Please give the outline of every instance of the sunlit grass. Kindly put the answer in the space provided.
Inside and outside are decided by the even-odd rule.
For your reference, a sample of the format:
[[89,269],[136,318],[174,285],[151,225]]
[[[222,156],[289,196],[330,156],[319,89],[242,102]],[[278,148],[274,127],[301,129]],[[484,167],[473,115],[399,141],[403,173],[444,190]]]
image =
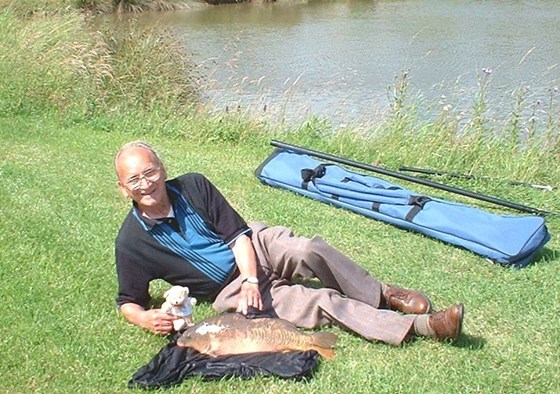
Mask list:
[[[115,132],[107,133],[84,126],[63,127],[52,118],[23,117],[0,118],[2,164],[0,170],[5,185],[0,192],[3,203],[0,247],[2,254],[1,274],[4,323],[1,328],[3,362],[0,367],[2,388],[10,392],[124,392],[127,380],[165,344],[165,340],[127,324],[114,310],[116,287],[113,257],[114,236],[129,206],[116,190],[111,159],[118,146],[131,139],[147,138],[159,148],[172,176],[188,171],[205,172],[246,219],[291,226],[298,234],[309,236],[318,233],[383,280],[425,290],[439,309],[461,300],[466,306],[465,334],[455,346],[421,339],[399,348],[366,341],[334,327],[340,338],[335,361],[323,362],[310,383],[293,383],[270,379],[203,383],[195,378],[170,392],[261,392],[265,383],[269,392],[389,392],[553,392],[559,388],[555,379],[558,354],[556,282],[560,279],[557,233],[560,223],[557,215],[546,219],[553,238],[535,264],[520,271],[489,265],[484,259],[470,252],[281,190],[261,185],[252,173],[273,149],[264,142],[196,142],[187,138]],[[534,206],[554,207],[558,194],[530,189],[514,193],[506,186],[491,189]],[[195,313],[199,319],[212,313],[209,304],[202,301]],[[166,288],[165,283],[156,283],[152,290],[157,298]],[[499,212],[514,213],[493,207]]]

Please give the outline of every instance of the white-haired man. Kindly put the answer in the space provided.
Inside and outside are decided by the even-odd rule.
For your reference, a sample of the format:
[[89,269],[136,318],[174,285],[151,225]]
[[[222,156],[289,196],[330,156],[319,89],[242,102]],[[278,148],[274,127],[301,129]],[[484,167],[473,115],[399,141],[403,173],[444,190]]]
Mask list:
[[[173,331],[173,316],[157,308],[150,308],[149,282],[156,279],[163,279],[172,285],[187,286],[195,298],[211,300],[216,311],[238,311],[246,314],[251,307],[290,321],[301,328],[315,328],[328,324],[337,324],[368,339],[398,345],[410,336],[417,335],[441,339],[455,339],[460,335],[463,318],[463,304],[456,304],[443,311],[432,313],[430,300],[422,293],[382,283],[342,253],[317,236],[311,238],[297,237],[288,228],[279,226],[270,227],[258,222],[247,224],[211,182],[201,174],[190,173],[168,180],[166,168],[152,147],[142,142],[132,142],[123,146],[114,157],[119,189],[134,203],[116,238],[116,260],[119,289],[117,304],[124,316],[132,323],[159,334],[168,334]],[[309,279],[318,279],[324,287],[305,286]]]

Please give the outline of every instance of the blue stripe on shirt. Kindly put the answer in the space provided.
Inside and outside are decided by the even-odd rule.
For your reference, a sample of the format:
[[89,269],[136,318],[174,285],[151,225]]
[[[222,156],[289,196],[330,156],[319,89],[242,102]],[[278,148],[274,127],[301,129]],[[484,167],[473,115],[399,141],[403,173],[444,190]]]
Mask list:
[[169,190],[179,195],[173,208],[182,231],[178,232],[166,223],[157,224],[149,231],[160,244],[168,248],[187,261],[214,281],[221,284],[225,282],[234,268],[235,260],[232,250],[223,240],[206,225],[203,219],[190,205],[177,189],[168,185]]

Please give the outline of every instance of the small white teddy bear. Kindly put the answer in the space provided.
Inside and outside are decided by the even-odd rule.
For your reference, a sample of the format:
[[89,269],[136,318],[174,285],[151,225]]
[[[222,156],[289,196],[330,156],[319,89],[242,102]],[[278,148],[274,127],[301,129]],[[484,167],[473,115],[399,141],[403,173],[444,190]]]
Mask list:
[[183,328],[194,325],[192,314],[193,314],[193,306],[195,306],[197,302],[196,298],[189,297],[189,291],[188,287],[177,286],[173,286],[163,294],[166,300],[162,305],[161,309],[166,312],[180,318],[173,321],[173,324],[175,331],[179,331]]

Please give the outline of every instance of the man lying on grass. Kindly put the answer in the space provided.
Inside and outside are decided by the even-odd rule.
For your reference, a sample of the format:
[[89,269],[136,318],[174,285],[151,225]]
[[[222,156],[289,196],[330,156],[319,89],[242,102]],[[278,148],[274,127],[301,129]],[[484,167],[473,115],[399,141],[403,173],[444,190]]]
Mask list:
[[[149,309],[150,298],[149,285],[151,280],[162,279],[172,285],[188,286],[195,298],[211,300],[216,311],[238,311],[246,314],[251,307],[289,321],[301,328],[314,328],[335,323],[368,339],[398,345],[411,336],[425,336],[437,339],[456,339],[462,330],[463,304],[456,304],[444,311],[432,312],[431,302],[423,293],[382,283],[317,235],[310,239],[296,236],[286,227],[270,227],[258,222],[247,224],[210,181],[201,174],[190,173],[168,180],[165,167],[152,147],[142,142],[132,142],[123,146],[116,155],[115,164],[119,187],[123,194],[132,199],[132,207],[123,224],[116,240],[116,260],[119,289],[117,303],[124,316],[134,324],[159,334],[172,333],[174,317],[159,309]],[[307,287],[304,282],[313,278],[317,279],[325,286],[321,288]]]

